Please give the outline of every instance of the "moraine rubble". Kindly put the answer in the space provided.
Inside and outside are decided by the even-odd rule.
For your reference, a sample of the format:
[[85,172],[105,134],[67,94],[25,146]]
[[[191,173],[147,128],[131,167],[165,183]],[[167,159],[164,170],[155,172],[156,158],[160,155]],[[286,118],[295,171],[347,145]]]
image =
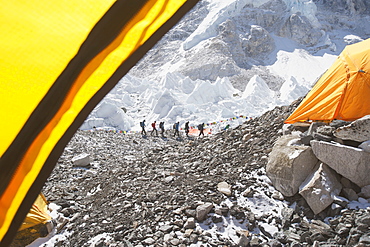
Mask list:
[[[368,209],[362,206],[369,204],[366,199],[357,196],[357,201],[339,200],[340,208],[329,207],[315,216],[303,197],[298,194],[291,197],[285,197],[273,187],[265,172],[269,154],[278,138],[282,136],[283,121],[300,102],[296,101],[289,106],[278,107],[257,118],[247,121],[238,127],[211,136],[173,139],[171,133],[165,133],[169,138],[151,137],[143,138],[138,134],[121,134],[103,131],[78,131],[68,145],[44,187],[43,192],[48,200],[56,206],[59,216],[56,220],[58,232],[51,240],[55,246],[221,246],[370,246],[370,215]],[[74,166],[72,160],[80,154],[89,154],[89,166]],[[19,243],[19,238],[14,244]]]

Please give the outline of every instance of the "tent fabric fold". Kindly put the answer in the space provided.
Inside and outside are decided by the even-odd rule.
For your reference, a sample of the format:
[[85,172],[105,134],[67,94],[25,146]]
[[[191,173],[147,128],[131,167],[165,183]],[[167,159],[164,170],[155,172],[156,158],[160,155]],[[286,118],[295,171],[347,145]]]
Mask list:
[[1,106],[0,115],[2,120],[0,124],[0,246],[8,246],[55,165],[64,148],[88,115],[101,100],[132,67],[140,60],[151,47],[196,4],[198,0],[86,0],[74,1],[16,0],[5,2],[0,10],[0,25],[2,53],[0,71],[1,84],[0,94]]
[[24,230],[24,229],[32,227],[39,224],[44,224],[51,220],[51,217],[48,211],[47,205],[47,201],[43,194],[41,192],[37,197],[37,198],[33,204],[21,226],[18,231]]
[[370,38],[358,43],[346,46],[345,48],[329,69],[324,73],[294,112],[284,122],[290,124],[297,122],[312,121],[331,121],[336,120],[352,121],[360,118],[366,115],[370,114],[370,47]]

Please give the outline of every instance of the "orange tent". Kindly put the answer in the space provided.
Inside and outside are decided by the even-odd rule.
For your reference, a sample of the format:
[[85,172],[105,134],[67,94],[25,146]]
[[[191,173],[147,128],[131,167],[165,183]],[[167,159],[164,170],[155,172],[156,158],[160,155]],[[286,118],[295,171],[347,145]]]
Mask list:
[[[198,136],[200,132],[197,128],[191,128],[193,129],[189,129],[189,135],[194,136]],[[205,128],[203,132],[205,135],[210,135],[211,133],[211,129]]]
[[370,39],[354,44],[346,46],[335,62],[323,75],[297,108],[284,122],[290,124],[300,121],[331,121],[337,119],[339,120],[352,121],[370,114]]

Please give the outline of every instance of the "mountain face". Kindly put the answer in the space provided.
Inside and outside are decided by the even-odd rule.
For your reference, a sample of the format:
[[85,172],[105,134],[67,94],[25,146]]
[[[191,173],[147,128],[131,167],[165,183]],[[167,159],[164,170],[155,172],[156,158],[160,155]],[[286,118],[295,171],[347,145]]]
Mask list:
[[369,2],[365,0],[314,0],[315,3],[320,4],[329,9],[329,8],[336,12],[340,12],[352,15],[363,15],[361,14],[369,15],[370,13],[370,2]]
[[[277,105],[285,105],[297,98],[306,94],[321,74],[329,67],[346,45],[358,42],[370,36],[370,28],[367,24],[370,20],[370,3],[365,0],[237,0],[230,1],[215,0],[202,0],[132,69],[93,112],[81,128],[88,129],[94,127],[111,127],[123,130],[138,130],[138,121],[145,117],[148,122],[156,120],[168,123],[189,121],[208,122],[240,115],[257,116]],[[253,87],[257,80],[268,87]],[[111,114],[99,109],[101,105]],[[252,88],[254,92],[246,92]]]

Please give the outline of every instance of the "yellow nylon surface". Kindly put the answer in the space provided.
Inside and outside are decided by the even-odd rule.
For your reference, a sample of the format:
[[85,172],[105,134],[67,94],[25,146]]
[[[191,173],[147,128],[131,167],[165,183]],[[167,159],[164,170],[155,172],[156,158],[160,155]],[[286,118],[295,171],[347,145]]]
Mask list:
[[48,221],[52,219],[48,211],[47,206],[47,202],[43,196],[44,195],[40,194],[35,201],[26,217],[19,230],[20,231],[27,228],[32,227],[39,224],[44,224]]
[[[160,27],[168,20],[185,1],[173,0],[166,1],[162,0],[154,1],[149,1],[113,42],[87,65],[75,82],[66,99],[58,112],[31,145],[23,159],[18,170],[0,200],[0,240],[4,236],[19,206],[33,182],[36,178],[53,148],[61,137],[72,123],[81,110],[96,92],[101,88],[122,62],[126,59]],[[51,38],[46,42],[33,42],[34,50],[37,45],[39,50],[44,49],[44,43],[48,51],[39,56],[30,56],[25,62],[21,62],[21,68],[7,76],[8,86],[0,89],[11,90],[15,98],[7,95],[6,100],[11,106],[16,98],[22,102],[1,110],[1,117],[11,118],[11,116],[16,115],[17,120],[22,122],[15,124],[13,120],[14,127],[8,123],[0,126],[4,128],[9,128],[11,133],[5,136],[6,144],[1,144],[1,152],[3,153],[37,104],[69,61],[75,54],[80,43],[97,19],[91,12],[100,16],[107,8],[102,7],[102,12],[96,11],[95,8],[87,8],[83,7],[78,11],[58,15],[69,19],[80,18],[80,11],[86,12],[86,18],[94,19],[86,29],[83,36],[73,37],[70,44],[65,40],[59,43],[58,37],[63,36],[54,31],[57,37]],[[8,69],[0,72],[12,72],[14,67],[18,67],[18,61],[23,59],[19,53],[17,58],[13,58],[8,64]],[[49,7],[56,12],[69,11],[69,8],[62,8],[58,5]],[[43,27],[38,29],[43,35],[47,35],[50,29],[43,29],[44,20],[37,23]],[[48,53],[54,50],[62,59],[61,61]],[[31,66],[36,61],[42,60],[41,65]],[[48,8],[39,6],[44,10],[39,12],[48,12]],[[31,71],[25,69],[32,66]],[[73,29],[73,24],[67,27]],[[50,43],[56,42],[56,47]],[[17,89],[10,89],[15,85]],[[30,10],[24,7],[24,11]],[[40,0],[34,1],[39,4]],[[93,6],[95,1],[90,2]],[[21,76],[16,78],[17,73]],[[70,1],[74,3],[80,1]]]
[[320,79],[293,113],[288,118],[284,123],[293,123],[299,121],[305,121],[309,120],[318,121],[330,121],[335,119],[339,119],[347,121],[352,121],[362,117],[370,113],[370,38],[359,43],[347,46],[333,64]]
[[0,122],[0,129],[5,131],[1,131],[0,138],[0,157],[13,140],[39,102],[69,62],[75,55],[92,28],[112,4],[113,0],[98,1],[94,0],[64,1],[37,0],[33,1],[27,0],[16,0],[12,1],[1,1],[0,16],[0,45],[1,49],[0,64],[0,97],[1,101]]

